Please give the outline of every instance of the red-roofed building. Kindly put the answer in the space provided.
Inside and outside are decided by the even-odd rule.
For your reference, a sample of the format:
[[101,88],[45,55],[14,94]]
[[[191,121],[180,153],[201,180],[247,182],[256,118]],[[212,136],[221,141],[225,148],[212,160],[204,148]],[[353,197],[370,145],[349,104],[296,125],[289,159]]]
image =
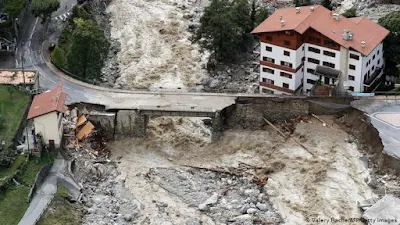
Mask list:
[[35,96],[32,102],[27,118],[33,120],[34,124],[35,134],[41,136],[43,141],[47,144],[58,148],[60,145],[63,133],[63,128],[62,121],[63,115],[65,108],[65,102],[67,95],[66,93],[62,92],[62,83],[59,83],[56,88],[42,93]]
[[346,18],[318,5],[293,8],[286,8],[277,10],[269,17],[253,30],[252,33],[258,35],[260,39],[260,91],[265,93],[286,94],[293,94],[299,92],[309,93],[316,82],[320,81],[324,85],[337,86],[337,91],[371,92],[379,85],[384,65],[382,43],[389,31],[364,17]]

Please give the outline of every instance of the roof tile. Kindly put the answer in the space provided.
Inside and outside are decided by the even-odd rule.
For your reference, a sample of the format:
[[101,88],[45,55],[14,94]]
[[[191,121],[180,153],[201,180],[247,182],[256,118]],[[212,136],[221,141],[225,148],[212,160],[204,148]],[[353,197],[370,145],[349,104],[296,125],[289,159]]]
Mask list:
[[[346,18],[340,15],[339,20],[333,19],[333,12],[319,5],[312,6],[299,7],[301,12],[296,13],[296,8],[284,8],[276,11],[252,31],[253,34],[260,33],[281,31],[288,30],[294,30],[301,34],[310,28],[314,29],[346,48],[352,48],[361,53],[367,55],[378,45],[382,42],[385,37],[389,34],[389,31],[372,21],[364,17]],[[353,35],[353,41],[344,41],[342,35],[345,29],[348,29]],[[361,44],[362,40],[366,42],[366,46],[362,48]],[[280,21],[281,17],[284,22],[283,27]]]
[[27,118],[30,119],[49,113],[54,111],[63,112],[64,112],[64,106],[67,95],[66,93],[62,92],[62,83],[59,83],[56,88],[46,92],[44,92],[35,96],[32,102]]

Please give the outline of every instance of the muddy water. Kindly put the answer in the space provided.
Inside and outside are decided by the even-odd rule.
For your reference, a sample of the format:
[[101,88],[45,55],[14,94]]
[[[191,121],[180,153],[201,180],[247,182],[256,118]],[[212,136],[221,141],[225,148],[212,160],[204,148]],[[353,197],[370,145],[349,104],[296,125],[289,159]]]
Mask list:
[[[242,162],[252,165],[267,168],[269,179],[264,189],[268,195],[270,200],[281,215],[285,224],[307,224],[307,220],[314,218],[328,219],[333,218],[361,218],[361,213],[357,206],[357,202],[375,196],[364,181],[368,173],[360,159],[361,155],[354,144],[346,142],[348,134],[338,128],[334,130],[313,119],[310,123],[299,123],[293,136],[301,142],[313,155],[304,150],[296,143],[290,140],[284,140],[276,134],[274,130],[254,131],[231,130],[225,132],[223,137],[216,142],[210,144],[206,134],[207,127],[200,123],[197,127],[195,122],[182,119],[160,118],[152,121],[149,130],[149,137],[144,139],[126,140],[113,144],[113,153],[114,157],[123,156],[118,169],[127,175],[126,185],[144,206],[150,209],[145,212],[146,216],[153,218],[151,224],[157,224],[162,219],[169,221],[183,221],[191,216],[202,217],[206,224],[213,224],[207,216],[186,205],[179,198],[156,185],[144,179],[142,174],[146,174],[151,168],[160,167],[183,169],[182,165],[192,165],[208,167],[225,166],[235,166]],[[158,214],[151,212],[158,198],[168,202],[170,212],[168,218],[159,218]],[[331,117],[323,117],[328,123],[332,124]]]

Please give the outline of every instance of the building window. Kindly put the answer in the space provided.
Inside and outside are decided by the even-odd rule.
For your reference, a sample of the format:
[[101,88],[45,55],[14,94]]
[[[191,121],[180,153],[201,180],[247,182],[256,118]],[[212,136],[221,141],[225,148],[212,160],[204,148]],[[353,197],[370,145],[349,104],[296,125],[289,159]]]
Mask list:
[[303,63],[305,61],[305,57],[303,56],[301,60]]
[[272,74],[274,74],[274,70],[266,67],[264,67],[262,68],[263,72],[264,72]]
[[311,79],[307,79],[307,83],[310,84],[315,84],[316,82],[316,81]]
[[308,63],[309,62],[316,64],[319,64],[321,62],[319,60],[312,58],[309,57],[308,59]]
[[372,60],[369,60],[368,63],[368,64],[372,63],[370,61]]
[[272,37],[267,35],[266,38],[267,41],[272,41]]
[[263,61],[272,62],[270,63],[275,63],[275,60],[273,58],[267,57],[263,57]]
[[355,70],[356,69],[355,65],[349,64],[349,69]]
[[330,40],[325,40],[324,43],[325,45],[333,47],[337,45],[336,44],[334,41]]
[[373,72],[375,70],[375,66],[373,66],[371,70]]
[[350,53],[350,58],[357,60],[359,60],[359,56],[355,54]]
[[265,78],[262,78],[262,82],[270,84],[274,85],[272,84],[274,84],[274,80]]
[[352,75],[348,75],[348,80],[350,80],[354,81],[355,79],[356,78]]
[[308,51],[315,52],[313,53],[318,53],[319,54],[320,53],[320,49],[315,48],[311,47],[308,47]]
[[289,31],[285,31],[285,34],[290,35],[291,35],[291,32]]
[[326,51],[324,49],[323,54],[331,57],[335,57],[335,53],[334,52]]
[[323,61],[323,66],[332,67],[330,68],[335,68],[335,64]]
[[379,55],[380,51],[379,49],[377,52],[377,55]]
[[377,62],[377,65],[381,64],[380,63],[380,58]]
[[284,51],[284,55],[286,56],[290,56],[290,52],[288,51]]
[[287,62],[283,61],[281,61],[281,64],[282,66],[286,66],[292,68],[292,63]]
[[309,42],[310,41],[318,43],[321,43],[321,40],[318,38],[311,36],[309,36],[308,40],[309,38]]
[[372,58],[374,61],[375,57],[375,53]]
[[266,51],[272,52],[272,47],[268,46],[266,46]]
[[368,67],[369,63],[368,61],[366,64],[367,68]]
[[284,84],[283,82],[282,87],[285,88],[289,89],[289,84],[285,83]]
[[285,77],[291,79],[292,79],[292,75],[284,72],[280,72],[280,76]]
[[303,52],[305,48],[305,47],[303,44],[302,49]]
[[308,68],[307,71],[308,73],[315,74],[315,70],[313,69]]
[[347,90],[354,91],[354,87],[353,86],[349,86],[349,89]]
[[284,45],[290,46],[290,41],[284,40]]

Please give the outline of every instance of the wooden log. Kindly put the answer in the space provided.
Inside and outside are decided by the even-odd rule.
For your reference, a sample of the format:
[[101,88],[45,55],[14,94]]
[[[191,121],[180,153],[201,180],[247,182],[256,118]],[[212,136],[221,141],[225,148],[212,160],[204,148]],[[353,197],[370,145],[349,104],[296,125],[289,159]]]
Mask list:
[[274,129],[279,133],[282,137],[287,138],[287,136],[277,128],[269,121],[267,119],[263,118],[265,122],[266,122]]
[[327,123],[323,120],[319,118],[319,117],[314,114],[311,114],[312,116],[324,124],[326,124],[326,125],[334,130],[338,130],[337,129]]

